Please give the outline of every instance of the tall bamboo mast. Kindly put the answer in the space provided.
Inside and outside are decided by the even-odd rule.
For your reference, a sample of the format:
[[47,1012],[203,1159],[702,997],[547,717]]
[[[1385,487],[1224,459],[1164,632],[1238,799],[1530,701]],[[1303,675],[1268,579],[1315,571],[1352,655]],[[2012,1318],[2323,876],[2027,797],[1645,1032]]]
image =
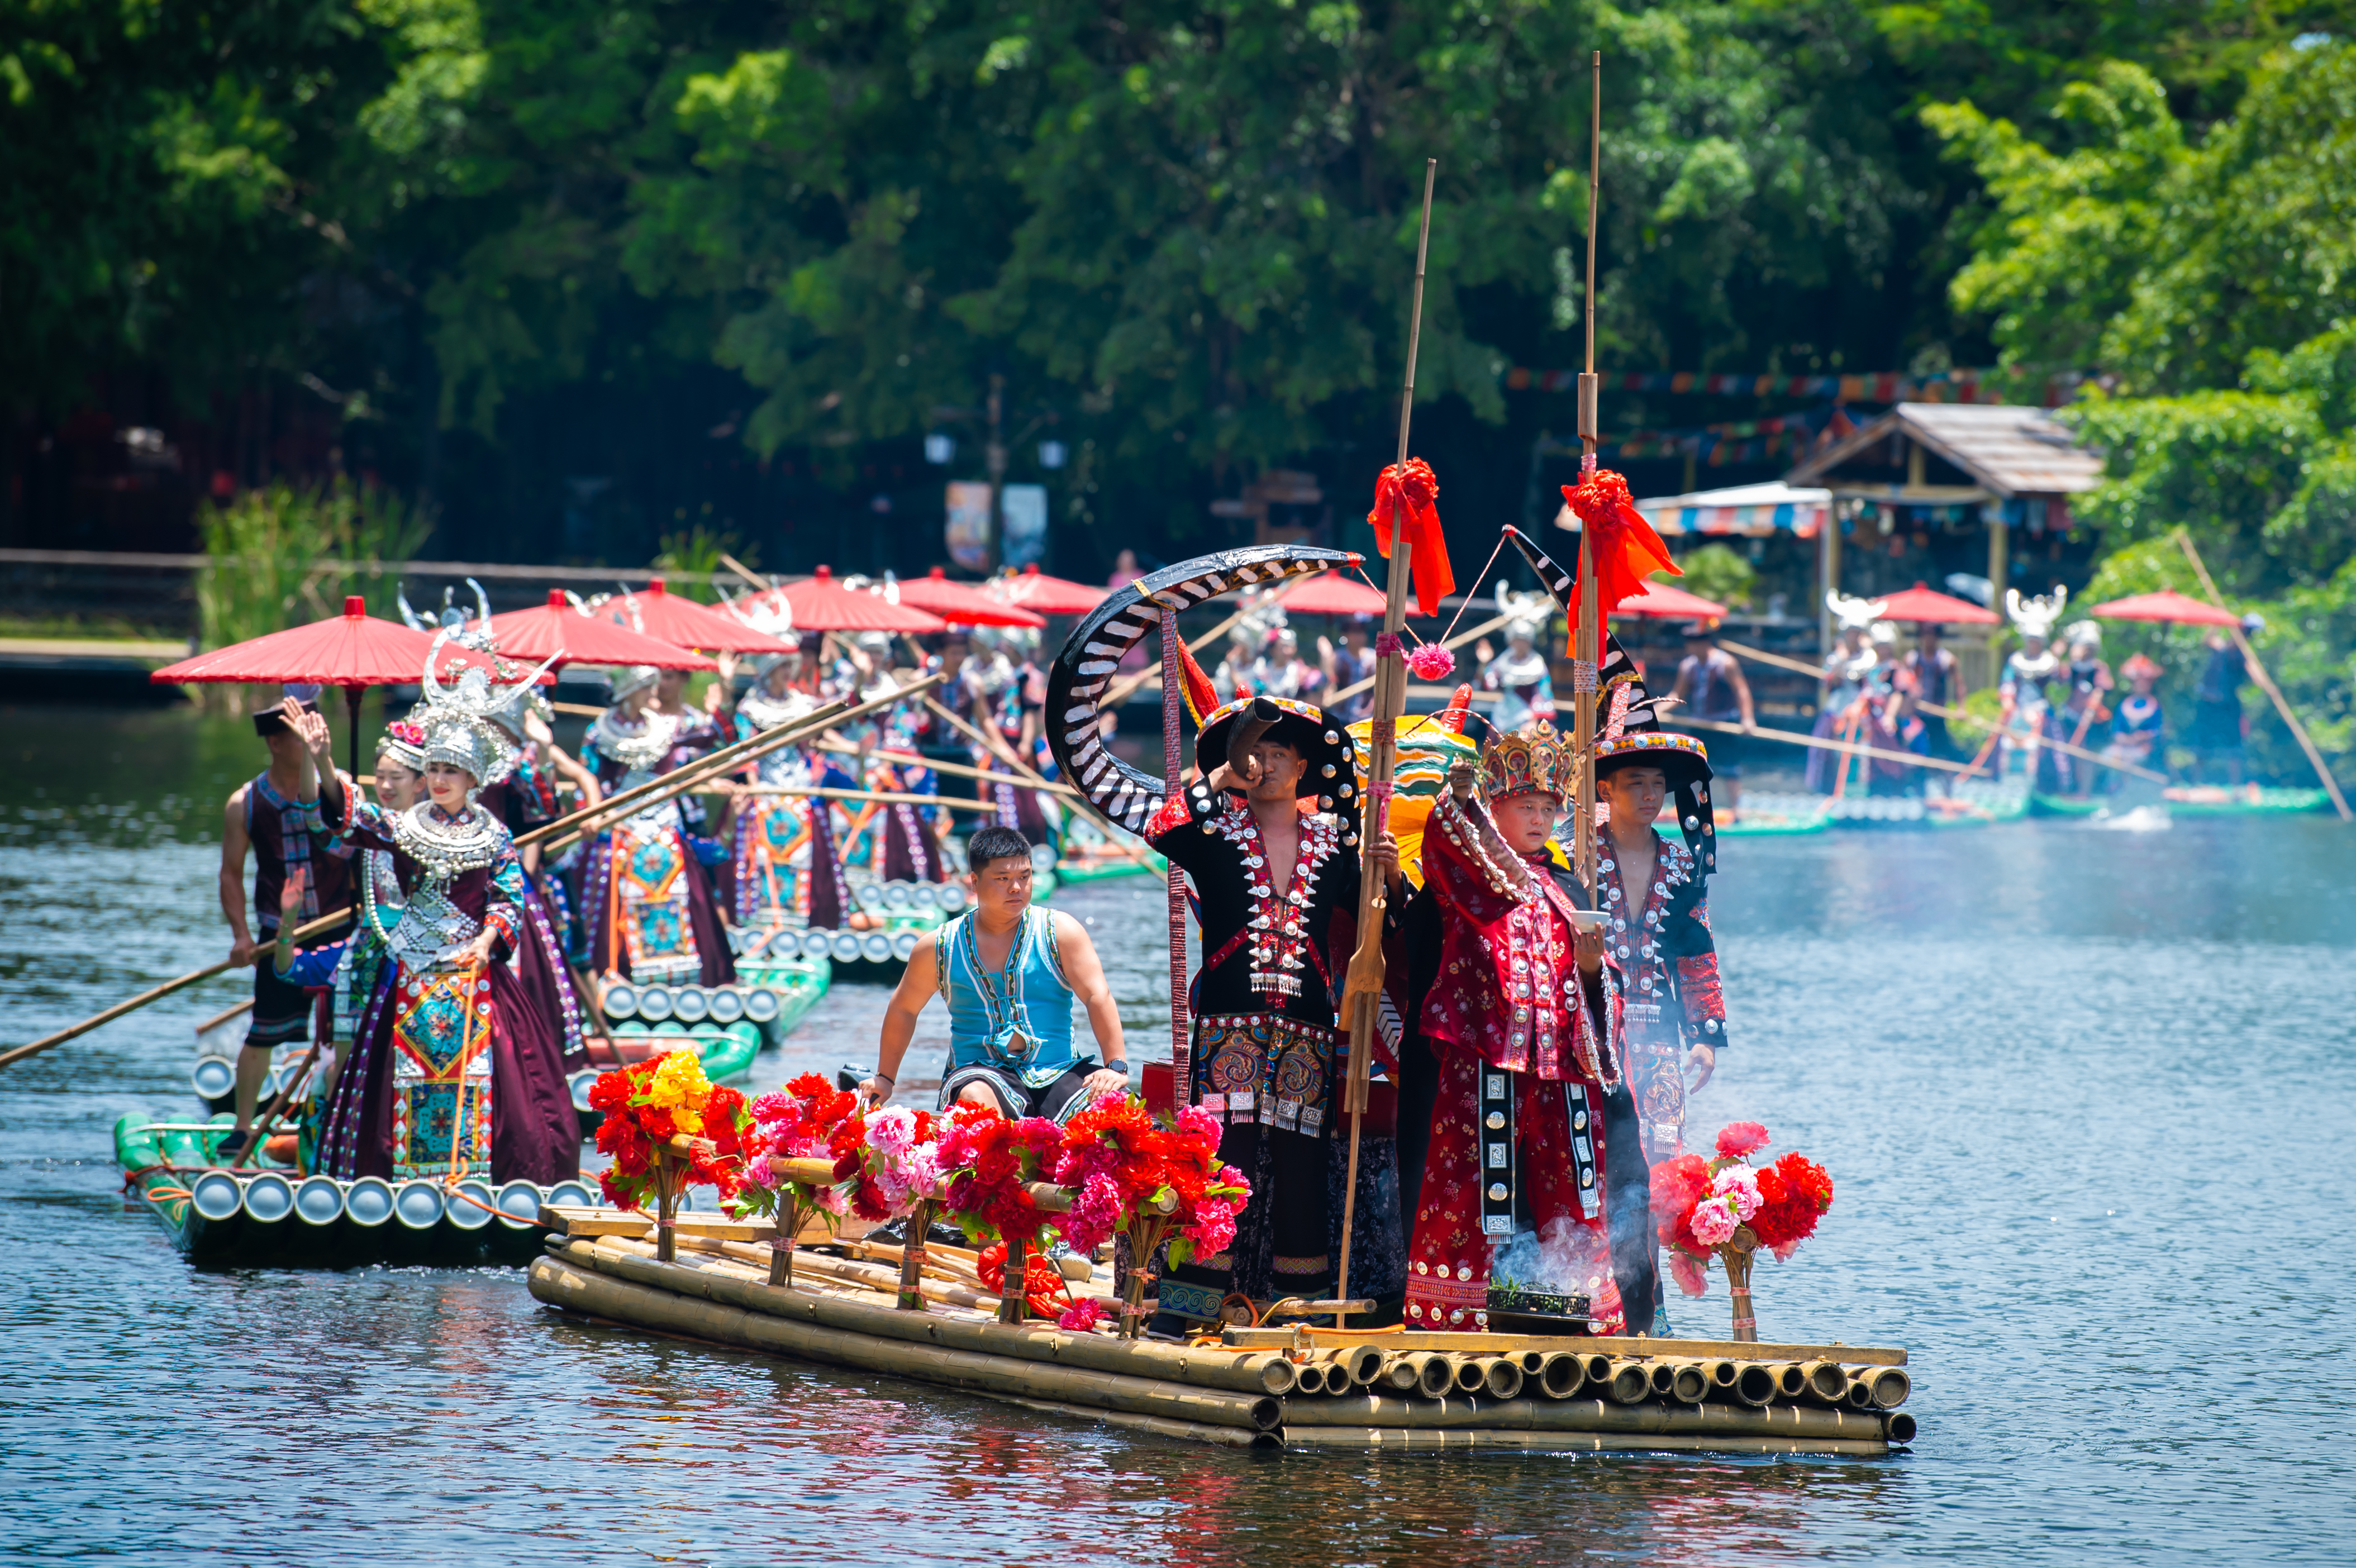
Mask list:
[[[1409,567],[1402,549],[1404,507],[1403,486],[1395,486],[1382,642],[1378,645],[1361,845],[1362,883],[1357,917],[1358,944],[1348,970],[1344,998],[1350,1035],[1344,1104],[1350,1115],[1350,1140],[1344,1189],[1337,1298],[1346,1303],[1363,1115],[1367,1105],[1373,1044],[1385,972],[1381,940],[1387,890],[1376,862],[1376,843],[1387,826],[1389,798],[1396,761],[1396,724],[1403,710],[1407,686],[1404,656],[1398,645],[1404,622]],[[1437,159],[1428,157],[1395,463],[1401,471],[1407,463]],[[1337,1324],[1346,1317],[1346,1307],[1337,1312]]]
[[[1573,850],[1576,873],[1590,893],[1591,908],[1596,889],[1595,773],[1592,752],[1596,731],[1597,673],[1601,640],[1601,610],[1594,584],[1592,531],[1583,521],[1579,534],[1577,624],[1574,629],[1574,741],[1579,763]],[[1600,380],[1595,368],[1595,274],[1600,185],[1601,49],[1591,57],[1590,166],[1585,284],[1585,362],[1578,385],[1578,421],[1582,451],[1581,480],[1592,475],[1598,467]]]

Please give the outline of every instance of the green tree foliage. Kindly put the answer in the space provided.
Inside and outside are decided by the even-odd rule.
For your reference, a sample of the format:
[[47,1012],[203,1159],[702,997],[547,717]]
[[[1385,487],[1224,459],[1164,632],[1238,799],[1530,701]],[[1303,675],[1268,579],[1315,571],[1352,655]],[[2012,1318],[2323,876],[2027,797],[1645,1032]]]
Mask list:
[[[2263,56],[2234,113],[2200,133],[2177,115],[2158,80],[2138,67],[2114,62],[2058,95],[2054,147],[1965,103],[1932,106],[1924,118],[1983,178],[1994,208],[1952,290],[1959,309],[1987,313],[2008,361],[2022,368],[2100,364],[2108,378],[2063,415],[2108,458],[2109,480],[2077,507],[2079,517],[2101,530],[2107,553],[2088,592],[2094,601],[2164,587],[2200,592],[2173,535],[2187,528],[2224,592],[2268,618],[2260,649],[2329,746],[2344,751],[2355,735],[2349,648],[2356,629],[2356,47],[2323,39]],[[2142,647],[2188,682],[2206,653],[2192,634],[2127,627],[2115,637],[2121,648]],[[2268,713],[2252,709],[2267,761],[2286,773],[2302,766]]]

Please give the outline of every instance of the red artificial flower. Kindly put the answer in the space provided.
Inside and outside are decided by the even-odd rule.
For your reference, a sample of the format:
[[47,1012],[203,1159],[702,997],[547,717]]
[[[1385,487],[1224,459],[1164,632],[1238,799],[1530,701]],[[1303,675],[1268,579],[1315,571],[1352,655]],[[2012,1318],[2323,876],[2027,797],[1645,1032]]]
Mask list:
[[1652,1167],[1650,1173],[1651,1212],[1657,1218],[1666,1218],[1690,1209],[1693,1203],[1708,1190],[1712,1177],[1707,1161],[1697,1155],[1683,1154]]
[[1719,1156],[1731,1159],[1742,1158],[1771,1142],[1768,1131],[1762,1125],[1753,1122],[1735,1122],[1722,1128],[1717,1136],[1716,1147]]

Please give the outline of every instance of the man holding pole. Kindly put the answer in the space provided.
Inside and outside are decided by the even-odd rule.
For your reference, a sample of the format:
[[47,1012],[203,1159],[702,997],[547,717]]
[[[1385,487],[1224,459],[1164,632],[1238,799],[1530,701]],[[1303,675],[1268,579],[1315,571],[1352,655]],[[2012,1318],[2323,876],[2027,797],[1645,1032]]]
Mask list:
[[[253,1011],[238,1063],[235,1085],[235,1128],[224,1147],[224,1158],[236,1155],[249,1138],[261,1088],[276,1047],[304,1039],[310,1031],[316,1006],[302,987],[283,981],[264,959],[279,931],[281,894],[292,869],[307,871],[300,909],[302,921],[350,906],[349,848],[331,832],[321,810],[318,775],[305,745],[276,706],[252,714],[253,728],[270,750],[270,766],[227,800],[218,893],[232,934],[231,964],[255,966]],[[255,863],[251,907],[244,884],[244,862],[250,848]],[[253,911],[262,940],[248,927],[249,906]],[[316,705],[304,703],[305,712],[316,715]]]
[[[1331,1141],[1336,1133],[1340,956],[1348,950],[1336,933],[1359,909],[1358,834],[1347,816],[1356,795],[1352,749],[1344,726],[1322,709],[1291,699],[1250,696],[1207,713],[1196,740],[1197,782],[1171,793],[1146,839],[1194,882],[1205,957],[1194,984],[1191,1096],[1226,1124],[1219,1156],[1248,1175],[1253,1189],[1230,1251],[1177,1267],[1161,1281],[1154,1332],[1170,1335],[1218,1320],[1231,1291],[1258,1305],[1279,1298],[1327,1299],[1336,1278],[1328,1195]],[[1374,857],[1380,875],[1397,877],[1397,848],[1386,831]]]

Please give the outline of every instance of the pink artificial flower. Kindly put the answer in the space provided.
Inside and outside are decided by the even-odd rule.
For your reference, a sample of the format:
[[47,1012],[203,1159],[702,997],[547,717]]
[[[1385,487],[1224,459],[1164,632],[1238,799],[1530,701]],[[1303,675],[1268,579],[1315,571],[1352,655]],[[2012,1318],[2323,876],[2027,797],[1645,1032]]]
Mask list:
[[1748,1221],[1759,1210],[1762,1202],[1755,1169],[1746,1165],[1730,1166],[1717,1173],[1712,1181],[1711,1197],[1730,1200],[1736,1218],[1740,1221]]
[[1706,1246],[1715,1247],[1731,1241],[1740,1223],[1730,1202],[1725,1199],[1712,1198],[1697,1204],[1690,1225],[1695,1239]]
[[1705,1263],[1680,1250],[1672,1249],[1667,1253],[1670,1273],[1681,1291],[1687,1296],[1697,1297],[1706,1295],[1707,1276]]
[[1757,1149],[1764,1147],[1771,1141],[1769,1132],[1762,1125],[1753,1122],[1739,1122],[1727,1125],[1718,1135],[1716,1146],[1720,1156],[1730,1158],[1741,1158]]
[[1057,1317],[1057,1327],[1061,1329],[1082,1332],[1092,1331],[1106,1315],[1100,1302],[1093,1297],[1082,1297]]
[[1176,1126],[1182,1133],[1206,1139],[1215,1146],[1225,1129],[1218,1117],[1199,1104],[1189,1104],[1176,1114]]
[[1419,645],[1408,655],[1407,662],[1409,669],[1418,678],[1429,682],[1440,681],[1451,674],[1455,667],[1455,660],[1451,651],[1440,644],[1427,642]]

